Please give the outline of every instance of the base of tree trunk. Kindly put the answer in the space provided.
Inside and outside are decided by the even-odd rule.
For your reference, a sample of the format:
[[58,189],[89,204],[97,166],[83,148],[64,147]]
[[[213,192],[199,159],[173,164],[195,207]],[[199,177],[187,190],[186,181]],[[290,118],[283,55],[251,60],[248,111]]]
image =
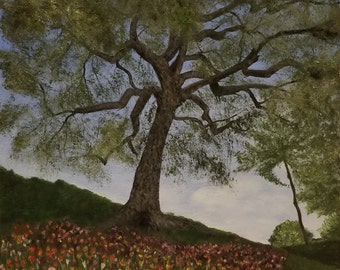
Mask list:
[[166,215],[160,211],[150,212],[143,211],[145,212],[139,212],[134,209],[130,208],[123,207],[120,212],[115,218],[115,225],[122,226],[131,227],[150,230],[169,229],[177,227],[182,227],[177,220],[171,217],[171,215]]

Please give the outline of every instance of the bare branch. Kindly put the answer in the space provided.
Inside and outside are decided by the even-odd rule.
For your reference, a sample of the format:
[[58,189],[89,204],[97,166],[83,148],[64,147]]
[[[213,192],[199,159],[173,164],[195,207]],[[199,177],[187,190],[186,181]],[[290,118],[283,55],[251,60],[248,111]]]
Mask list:
[[299,70],[304,70],[304,66],[300,63],[294,60],[290,59],[286,59],[277,63],[266,69],[262,70],[258,70],[250,69],[246,67],[242,69],[242,73],[246,76],[251,76],[264,78],[268,78],[280,70],[286,67],[293,67]]
[[204,22],[207,22],[215,19],[221,16],[226,13],[230,12],[238,6],[239,6],[248,2],[247,0],[234,0],[228,5],[220,8],[208,14],[205,14],[201,16],[201,20]]
[[54,114],[53,110],[49,107],[46,96],[46,92],[42,84],[40,82],[39,85],[41,92],[42,90],[43,100],[44,106],[45,106],[47,111],[50,115],[51,116],[55,115]]
[[70,111],[74,114],[85,114],[107,110],[120,109],[124,108],[128,103],[132,96],[139,96],[142,94],[143,90],[136,89],[132,88],[128,88],[121,97],[120,100],[112,102],[106,102],[94,105],[83,107],[79,107],[72,110]]
[[58,134],[62,131],[64,127],[67,123],[70,118],[74,116],[74,113],[71,113],[67,115],[59,129],[55,132],[48,142],[47,144],[48,144],[53,141]]
[[[203,122],[201,120],[194,117],[178,117],[180,116],[175,117],[175,120],[186,121],[186,120],[195,122],[205,128],[209,128],[212,134],[215,135],[221,133],[227,129],[233,126],[238,120],[230,120],[236,116],[235,114],[227,119],[213,121],[210,116],[210,109],[208,105],[199,97],[196,95],[191,95],[189,99],[191,100],[201,108],[203,112],[202,117]],[[218,127],[216,124],[219,122],[225,122],[227,123],[223,125]],[[204,124],[203,121],[207,121],[207,124]]]
[[148,61],[150,64],[155,65],[157,62],[157,56],[144,44],[139,40],[137,31],[138,25],[138,19],[134,17],[130,24],[130,39],[132,44],[132,48],[144,59]]
[[154,92],[154,88],[152,87],[148,87],[143,89],[144,90],[142,95],[140,95],[130,115],[130,119],[132,124],[133,130],[133,132],[127,137],[122,141],[122,145],[127,143],[132,152],[136,155],[137,155],[137,153],[133,146],[132,141],[138,133],[139,132],[140,124],[140,118],[139,120],[140,115],[151,96]]
[[87,46],[85,46],[90,53],[99,57],[108,62],[112,64],[116,64],[117,62],[118,61],[123,58],[124,54],[132,48],[132,42],[129,40],[127,40],[122,48],[114,55],[110,55],[100,51],[92,49]]
[[204,123],[199,119],[195,117],[183,116],[176,116],[175,115],[174,120],[181,121],[189,121],[198,123],[199,125],[205,128],[206,128],[206,124],[205,126]]
[[174,34],[171,32],[170,32],[168,44],[168,46],[166,50],[163,54],[162,56],[168,61],[169,61],[175,57],[176,53],[177,53],[181,42],[179,38]]
[[132,46],[132,47],[136,52],[138,54],[146,61],[151,64],[158,76],[162,77],[164,73],[164,66],[168,64],[166,61],[163,57],[159,56],[155,53],[148,47],[142,42],[139,40],[137,31],[138,27],[138,20],[137,18],[133,18],[130,24],[130,38]]
[[237,25],[235,26],[229,27],[224,29],[220,31],[216,31],[212,29],[205,29],[201,31],[195,35],[194,40],[200,42],[205,39],[208,38],[210,38],[214,40],[222,40],[224,39],[226,34],[232,32],[238,31],[243,29],[243,26],[241,25]]
[[209,59],[205,56],[203,52],[198,53],[185,56],[185,61],[196,61],[200,60],[204,63],[205,63],[208,68],[215,73],[221,72],[219,70],[215,68]]
[[192,94],[198,89],[211,83],[216,82],[241,70],[243,70],[242,69],[244,65],[244,61],[236,64],[222,71],[217,74],[201,80],[193,83],[185,87],[184,87],[182,92],[184,97],[188,97]]
[[138,89],[140,88],[136,87],[135,83],[134,85],[133,77],[130,71],[122,66],[119,62],[118,60],[116,64],[117,68],[118,68],[127,74],[129,81],[129,82],[132,87],[133,88]]
[[210,110],[209,106],[198,96],[193,94],[188,98],[191,100],[201,108],[203,112],[202,116],[202,120],[206,121],[209,125],[213,125],[213,122],[210,116]]
[[[276,72],[280,69],[289,65],[296,67],[301,68],[298,63],[288,62],[288,60],[284,60],[273,66],[269,68],[269,71],[261,71],[249,70],[249,67],[253,64],[258,61],[259,56],[259,52],[271,41],[278,38],[286,36],[296,35],[313,34],[322,34],[328,31],[323,27],[329,22],[312,27],[299,29],[280,31],[273,35],[269,36],[260,42],[257,48],[253,48],[243,60],[224,70],[207,78],[201,80],[193,83],[187,86],[183,90],[183,96],[189,97],[193,93],[200,88],[209,84],[210,86],[215,84],[219,81],[225,78],[242,70],[249,74],[253,75],[257,74],[261,77],[265,76],[269,76],[271,72]],[[225,92],[242,91],[237,87],[231,87]]]
[[263,102],[259,102],[252,91],[249,89],[245,91],[250,97],[254,104],[256,108],[261,109],[263,108],[262,105]]
[[265,84],[255,83],[251,83],[239,85],[221,86],[217,83],[211,83],[210,86],[211,90],[215,96],[220,97],[218,96],[232,95],[237,93],[241,91],[243,91],[247,92],[251,89],[255,88],[256,89],[265,89],[272,88],[276,87],[276,86]]
[[199,78],[203,79],[205,76],[201,73],[197,71],[189,71],[185,72],[181,74],[181,78],[183,82],[186,80],[195,78]]
[[280,31],[273,35],[269,36],[262,41],[254,51],[256,54],[261,51],[263,47],[269,43],[271,41],[278,38],[286,36],[299,35],[310,34],[316,37],[319,37],[324,35],[327,36],[340,35],[337,33],[331,33],[327,26],[331,25],[334,23],[331,21],[326,21],[326,22],[316,25],[312,27],[306,28],[297,29]]

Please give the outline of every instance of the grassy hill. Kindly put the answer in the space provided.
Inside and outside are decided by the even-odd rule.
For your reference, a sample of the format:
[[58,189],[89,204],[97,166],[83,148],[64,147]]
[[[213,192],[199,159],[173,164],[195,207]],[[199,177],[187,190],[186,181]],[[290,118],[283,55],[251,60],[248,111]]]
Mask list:
[[[0,166],[0,238],[6,238],[10,233],[12,226],[16,224],[47,224],[50,220],[57,221],[66,219],[73,223],[86,228],[92,228],[98,231],[104,231],[109,229],[115,216],[121,206],[91,192],[69,184],[62,180],[58,180],[54,183],[37,178],[26,179]],[[235,234],[207,227],[201,223],[182,217],[171,217],[179,219],[185,226],[176,230],[170,230],[162,229],[156,232],[148,232],[138,231],[143,235],[143,239],[156,238],[176,246],[180,244],[194,245],[198,248],[206,248],[207,243],[219,244],[222,251],[227,243],[241,243],[243,249],[251,247],[252,250],[260,248],[271,249],[271,247],[244,239]],[[287,257],[284,269],[334,270],[340,268],[340,242],[319,242],[306,246],[289,247],[283,250]],[[156,245],[154,239],[151,245]]]

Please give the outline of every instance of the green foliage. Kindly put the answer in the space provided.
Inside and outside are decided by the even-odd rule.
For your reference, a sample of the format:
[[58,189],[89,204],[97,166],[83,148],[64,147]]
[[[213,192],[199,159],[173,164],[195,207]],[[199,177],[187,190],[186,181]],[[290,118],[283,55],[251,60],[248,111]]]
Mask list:
[[4,78],[3,79],[5,89],[10,89],[15,93],[19,93],[25,95],[32,96],[36,96],[37,92],[38,81],[33,71],[28,67],[30,66],[29,59],[25,58],[21,58],[16,54],[4,51],[0,51],[0,63]]
[[[213,123],[207,123],[201,107],[196,104],[189,109],[184,108],[192,101],[184,102],[192,93],[183,95],[181,104],[176,112],[185,112],[185,116],[200,119],[200,128],[195,121],[181,121],[179,125],[172,126],[166,148],[169,154],[163,164],[169,169],[166,173],[181,173],[186,164],[195,172],[206,171],[214,182],[227,183],[235,138],[248,128],[251,119],[257,116],[248,91],[253,89],[246,87],[217,99],[212,94],[209,87],[210,80],[215,80],[221,85],[243,85],[266,82],[263,76],[247,76],[245,70],[255,63],[269,67],[285,59],[310,60],[312,52],[334,51],[337,45],[327,41],[336,40],[338,31],[337,9],[332,0],[321,6],[308,1],[303,3],[280,3],[276,1],[253,1],[227,2],[211,0],[188,1],[180,0],[161,1],[123,0],[59,0],[2,0],[1,27],[3,38],[9,45],[0,55],[4,84],[7,90],[30,97],[25,121],[20,117],[9,116],[5,111],[1,119],[6,118],[0,131],[8,131],[10,126],[15,126],[18,133],[14,136],[13,149],[20,157],[22,151],[44,167],[51,165],[57,167],[70,166],[93,176],[101,173],[101,164],[112,158],[131,164],[137,160],[144,146],[154,115],[153,109],[159,105],[160,98],[166,91],[165,87],[170,85],[178,98],[193,81],[202,85],[194,91],[209,108]],[[135,93],[126,104],[121,103],[109,112],[101,109],[85,113],[74,113],[75,109],[114,102],[118,102],[128,88],[142,91],[151,85],[157,88],[137,118],[141,123],[133,142],[137,155],[130,151],[133,147],[118,147],[129,134],[133,134],[131,111],[140,95]],[[259,173],[275,183],[280,181],[269,171],[278,165],[278,160],[271,160],[258,169]],[[287,31],[312,27],[321,24],[326,30],[286,36]],[[215,125],[217,130],[231,121],[223,135],[216,136],[206,131]],[[288,81],[293,71],[289,68],[280,71],[278,81]],[[258,57],[244,61],[249,53],[257,51]],[[182,135],[182,130],[186,133],[178,144],[173,139]],[[328,21],[335,22],[330,26],[323,23]]]
[[294,157],[292,151],[296,144],[296,137],[290,131],[282,120],[274,117],[268,116],[267,119],[265,115],[257,120],[256,127],[248,133],[250,141],[245,143],[244,150],[239,152],[237,155],[237,159],[239,164],[238,171],[248,171],[255,169],[256,173],[273,183],[281,185],[285,185],[277,176],[274,171],[274,169],[281,165],[285,161],[291,161]]
[[321,214],[328,215],[336,211],[340,208],[339,189],[340,178],[339,171],[339,161],[340,153],[338,145],[340,145],[339,127],[340,111],[339,112],[340,100],[339,90],[340,84],[340,77],[338,73],[340,68],[339,64],[340,54],[338,53],[333,56],[327,55],[322,55],[306,65],[310,75],[306,78],[299,78],[301,81],[296,87],[287,93],[281,93],[277,103],[273,102],[277,114],[290,122],[289,127],[295,128],[298,135],[294,148],[298,155],[294,165],[294,176],[302,187],[299,198],[307,203],[307,206],[310,211],[316,211]]
[[303,270],[308,269],[318,270],[321,269],[329,270],[334,269],[339,269],[340,265],[340,259],[339,255],[340,249],[340,241],[318,241],[314,240],[308,245],[304,245],[292,246],[284,248],[289,252],[286,264],[284,268],[288,270],[295,269]]
[[[307,270],[305,269],[312,270],[336,270],[339,269],[335,266],[329,265],[329,261],[324,263],[321,262],[312,257],[310,259],[300,255],[296,255],[295,253],[291,253],[288,257],[286,262],[284,265],[283,269],[288,270]],[[317,254],[318,258],[321,254]]]
[[340,216],[334,213],[335,214],[329,215],[331,216],[326,217],[320,229],[320,234],[323,239],[328,240],[335,240],[340,241]]
[[7,132],[13,128],[14,123],[17,121],[20,116],[26,112],[27,108],[25,108],[25,106],[16,105],[6,104],[0,109],[0,133],[4,133]]
[[184,31],[188,35],[189,35],[200,26],[198,22],[198,18],[201,11],[206,6],[206,2],[201,0],[193,2],[180,0],[171,0],[166,3],[156,0],[145,1],[141,0],[121,0],[120,3],[120,9],[128,14],[141,18],[143,22],[147,24],[153,29],[168,28],[172,31]]
[[[276,226],[272,234],[268,240],[271,244],[272,245],[276,247],[283,247],[300,245],[304,244],[304,239],[298,221],[294,221],[286,220],[286,221]],[[309,241],[313,238],[313,234],[307,230],[306,231],[307,235],[309,239]]]
[[340,54],[336,52],[335,56],[325,55],[320,55],[304,65],[308,73],[296,73],[297,84],[284,91],[278,91],[274,93],[269,93],[270,97],[265,105],[266,113],[249,132],[250,139],[246,142],[244,150],[239,152],[237,157],[240,164],[239,170],[248,171],[254,168],[257,173],[273,183],[281,183],[272,170],[285,160],[292,169],[292,173],[298,189],[298,199],[307,202],[308,210],[327,215],[337,211],[340,207],[339,192],[339,162],[340,152],[337,146],[340,145],[339,121],[340,117],[339,111],[340,101],[339,95],[340,79],[338,72],[340,68],[339,64]]

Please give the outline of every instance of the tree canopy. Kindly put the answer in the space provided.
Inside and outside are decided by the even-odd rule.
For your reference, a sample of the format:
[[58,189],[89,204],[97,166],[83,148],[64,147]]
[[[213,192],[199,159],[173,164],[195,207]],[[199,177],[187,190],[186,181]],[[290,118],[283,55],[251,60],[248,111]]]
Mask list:
[[[271,93],[285,90],[302,78],[317,76],[305,63],[322,53],[331,55],[339,48],[340,10],[338,1],[266,1],[262,0],[198,1],[173,0],[164,2],[156,0],[143,1],[139,0],[60,0],[1,0],[1,28],[3,36],[3,44],[0,55],[4,86],[9,96],[1,101],[1,133],[14,132],[12,146],[14,153],[26,154],[37,159],[45,167],[50,164],[59,168],[68,165],[99,177],[100,167],[111,158],[132,164],[138,164],[129,201],[125,209],[131,208],[140,213],[159,212],[159,181],[162,165],[164,172],[178,174],[183,168],[192,173],[203,172],[216,182],[229,183],[228,159],[236,136],[247,131],[250,121],[263,106],[263,97],[270,97]],[[298,70],[300,78],[295,77]]]

